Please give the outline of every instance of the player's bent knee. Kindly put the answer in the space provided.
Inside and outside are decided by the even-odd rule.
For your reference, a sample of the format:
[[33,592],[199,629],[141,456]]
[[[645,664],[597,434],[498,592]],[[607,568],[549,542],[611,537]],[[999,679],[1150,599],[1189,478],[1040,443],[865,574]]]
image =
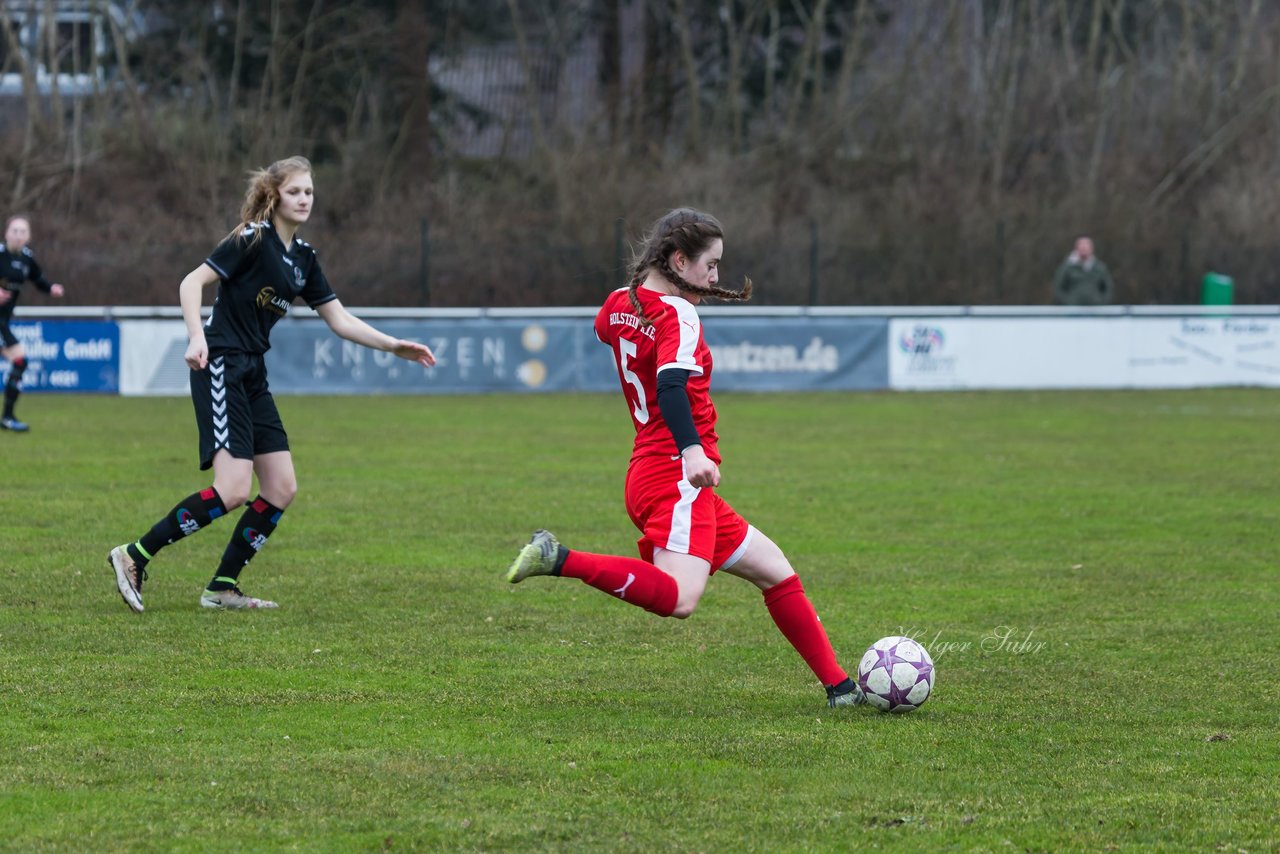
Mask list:
[[247,486],[243,487],[238,486],[226,486],[215,483],[215,488],[220,496],[227,511],[231,511],[243,505],[247,502],[249,489]]
[[757,572],[755,581],[759,586],[770,587],[785,581],[796,574],[789,564],[785,562],[764,567]]
[[692,615],[696,609],[697,605],[696,601],[689,603],[678,602],[676,608],[671,612],[670,616],[676,619],[685,619]]
[[684,619],[692,615],[696,609],[700,600],[701,590],[694,592],[681,589],[677,599],[676,605],[670,616],[677,619]]
[[282,510],[288,507],[293,501],[297,493],[297,482],[283,483],[274,483],[261,485],[260,493],[264,499],[274,506]]

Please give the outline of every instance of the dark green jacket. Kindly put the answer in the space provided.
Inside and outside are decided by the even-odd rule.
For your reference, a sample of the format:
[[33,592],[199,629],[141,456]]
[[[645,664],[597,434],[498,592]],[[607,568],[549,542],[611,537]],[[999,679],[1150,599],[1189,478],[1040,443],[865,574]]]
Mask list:
[[1105,264],[1095,257],[1087,264],[1082,264],[1077,254],[1071,253],[1058,269],[1054,278],[1054,295],[1056,304],[1074,306],[1090,306],[1111,304],[1115,295],[1115,285]]

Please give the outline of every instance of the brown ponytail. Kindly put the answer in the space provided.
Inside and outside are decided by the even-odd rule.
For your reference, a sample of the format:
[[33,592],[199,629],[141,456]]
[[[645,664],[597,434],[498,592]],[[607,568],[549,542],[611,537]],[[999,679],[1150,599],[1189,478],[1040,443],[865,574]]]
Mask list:
[[653,323],[643,313],[636,291],[651,269],[657,272],[682,291],[702,296],[737,301],[749,301],[753,288],[751,280],[745,277],[741,291],[712,286],[695,285],[684,280],[670,265],[669,258],[675,251],[681,251],[691,259],[697,258],[717,239],[723,239],[724,233],[720,223],[714,216],[689,208],[680,208],[671,211],[658,220],[647,233],[640,248],[635,254],[629,273],[629,300],[642,326],[649,326]]

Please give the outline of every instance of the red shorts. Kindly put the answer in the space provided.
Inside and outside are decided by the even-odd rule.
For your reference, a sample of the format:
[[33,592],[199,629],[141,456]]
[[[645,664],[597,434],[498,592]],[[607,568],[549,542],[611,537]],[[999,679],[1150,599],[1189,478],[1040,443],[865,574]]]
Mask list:
[[661,456],[646,456],[633,459],[627,473],[625,495],[627,511],[633,522],[643,535],[638,542],[641,557],[652,563],[656,547],[701,558],[711,563],[711,572],[734,565],[747,549],[753,529],[732,507],[709,488],[695,488],[685,479],[683,459]]

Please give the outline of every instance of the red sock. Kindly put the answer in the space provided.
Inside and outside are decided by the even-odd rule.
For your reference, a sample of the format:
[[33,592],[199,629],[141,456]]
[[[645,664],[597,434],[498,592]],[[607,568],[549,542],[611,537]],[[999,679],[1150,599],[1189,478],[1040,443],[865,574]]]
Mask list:
[[826,633],[810,601],[806,596],[798,574],[763,591],[764,601],[777,627],[802,657],[823,685],[837,685],[849,676],[839,665]]
[[576,578],[608,594],[661,616],[670,616],[675,608],[678,596],[678,587],[674,578],[650,563],[634,558],[587,553],[569,549],[560,573],[562,577]]

